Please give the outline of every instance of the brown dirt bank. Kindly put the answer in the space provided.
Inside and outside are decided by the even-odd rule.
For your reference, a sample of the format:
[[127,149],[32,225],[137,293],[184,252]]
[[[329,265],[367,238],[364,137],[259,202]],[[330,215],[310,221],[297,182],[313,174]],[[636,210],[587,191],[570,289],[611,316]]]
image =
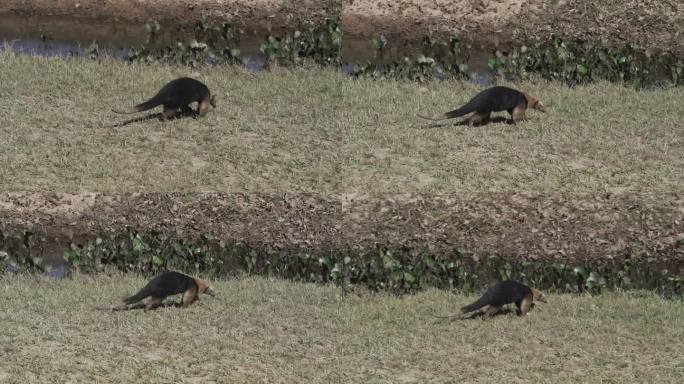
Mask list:
[[605,45],[621,46],[628,42],[636,42],[646,47],[684,52],[684,2],[664,0],[565,0],[555,1],[533,0],[406,0],[382,2],[374,0],[343,0],[342,19],[344,32],[367,35],[378,33],[406,36],[423,35],[427,32],[457,34],[467,41],[489,48],[493,45],[518,45],[522,42],[545,39],[554,34],[568,38],[578,38],[600,42]]
[[227,20],[245,28],[246,32],[256,31],[261,32],[286,28],[296,19],[320,20],[339,17],[341,6],[340,0],[105,0],[35,0],[31,1],[19,0],[5,0],[0,3],[0,13],[14,14],[28,16],[56,16],[105,20],[128,23],[143,23],[149,20],[157,20],[165,26],[189,26],[202,19],[223,21]]
[[608,45],[622,45],[626,42],[636,42],[647,47],[684,52],[684,2],[667,0],[562,0],[558,1],[528,0],[407,0],[391,1],[361,0],[168,0],[35,0],[6,0],[0,3],[0,14],[45,16],[54,15],[68,17],[104,19],[140,23],[154,18],[167,25],[189,25],[200,19],[229,20],[249,32],[260,32],[292,28],[294,19],[306,19],[316,22],[328,18],[340,18],[345,33],[365,38],[380,33],[396,38],[415,39],[430,34],[458,34],[463,40],[489,48],[495,45],[518,44],[522,41],[548,38],[549,34],[596,40]]
[[153,193],[122,195],[29,193],[0,193],[0,230],[7,231],[30,228],[46,236],[47,242],[66,244],[69,239],[79,243],[96,235],[121,232],[128,225],[141,229],[154,229],[172,236],[192,238],[202,234],[212,235],[228,241],[239,241],[254,245],[265,244],[286,249],[306,249],[323,251],[350,246],[357,249],[369,249],[377,244],[415,248],[429,247],[433,252],[449,251],[457,248],[469,255],[485,256],[494,254],[513,258],[521,256],[540,259],[549,258],[575,260],[627,256],[684,261],[684,196],[675,194],[652,196],[620,194],[554,194],[520,193],[512,194],[468,193],[430,196],[422,195],[394,195],[381,197],[357,196],[277,195]]

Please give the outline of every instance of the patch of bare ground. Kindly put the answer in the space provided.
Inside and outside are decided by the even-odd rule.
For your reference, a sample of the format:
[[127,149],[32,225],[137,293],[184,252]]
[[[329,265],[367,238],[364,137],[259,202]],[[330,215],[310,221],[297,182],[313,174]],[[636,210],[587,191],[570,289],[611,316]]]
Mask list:
[[468,255],[482,256],[495,255],[512,258],[524,256],[531,259],[588,260],[599,258],[648,257],[671,261],[684,262],[684,200],[680,194],[656,195],[590,193],[582,194],[500,193],[465,193],[436,195],[402,194],[375,197],[351,194],[327,196],[317,195],[272,195],[205,193],[151,193],[114,195],[92,194],[5,193],[0,196],[0,222],[4,231],[28,228],[45,235],[49,242],[81,242],[98,235],[121,233],[128,226],[159,231],[169,235],[189,239],[203,234],[256,246],[266,244],[279,249],[306,249],[314,251],[329,251],[344,249],[368,250],[378,245],[399,246],[440,253],[458,249]]

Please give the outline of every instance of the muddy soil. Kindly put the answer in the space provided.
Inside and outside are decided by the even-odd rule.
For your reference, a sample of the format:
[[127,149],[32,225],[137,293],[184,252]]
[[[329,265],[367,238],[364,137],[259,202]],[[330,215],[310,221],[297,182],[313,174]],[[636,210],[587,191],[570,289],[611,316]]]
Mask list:
[[318,24],[326,18],[340,19],[346,34],[358,37],[368,37],[382,33],[393,39],[415,40],[430,34],[437,36],[457,34],[464,41],[486,49],[502,46],[518,45],[525,41],[547,39],[551,34],[600,42],[606,45],[621,46],[628,42],[635,42],[650,48],[671,50],[680,53],[684,52],[684,2],[673,0],[563,0],[555,1],[533,0],[397,0],[388,1],[368,0],[143,0],[6,0],[0,3],[0,15],[13,15],[54,16],[141,23],[151,19],[160,21],[163,27],[191,25],[199,19],[230,21],[247,33],[278,32],[294,28],[297,20],[308,20]]
[[0,193],[0,230],[9,232],[28,228],[45,237],[45,243],[66,245],[70,241],[81,243],[94,237],[123,233],[128,225],[140,229],[153,229],[171,236],[192,240],[204,233],[230,242],[235,241],[257,246],[265,244],[282,249],[326,252],[338,249],[366,250],[378,246],[401,246],[441,253],[458,249],[468,255],[482,256],[495,255],[512,258],[525,257],[533,259],[584,260],[599,258],[622,258],[626,256],[684,262],[684,195],[547,194],[519,193],[512,194],[470,193],[432,196],[420,195],[391,195],[380,197],[361,196],[277,195],[152,193],[121,195],[29,193]]

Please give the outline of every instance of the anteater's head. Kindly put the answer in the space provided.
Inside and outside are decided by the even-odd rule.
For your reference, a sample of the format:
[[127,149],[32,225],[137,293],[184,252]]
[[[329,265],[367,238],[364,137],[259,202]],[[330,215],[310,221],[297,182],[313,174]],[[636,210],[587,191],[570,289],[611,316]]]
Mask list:
[[211,287],[201,280],[196,278],[194,278],[194,280],[198,287],[198,293],[207,294],[213,297],[215,296],[215,292]]
[[545,296],[540,290],[532,288],[533,300],[533,301],[537,301],[545,303],[547,302]]
[[535,109],[540,112],[546,112],[546,109],[544,109],[544,104],[541,103],[536,97],[528,95],[527,93],[523,93],[527,102],[527,108],[530,108]]
[[538,110],[541,112],[545,112],[545,109],[542,103],[536,98],[527,94],[523,94],[527,102],[527,107],[530,108]]

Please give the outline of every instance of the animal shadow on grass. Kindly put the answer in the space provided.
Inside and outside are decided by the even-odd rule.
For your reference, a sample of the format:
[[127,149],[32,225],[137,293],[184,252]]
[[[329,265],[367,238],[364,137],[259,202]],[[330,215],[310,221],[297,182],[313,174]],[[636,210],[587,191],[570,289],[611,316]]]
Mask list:
[[[471,313],[465,314],[460,314],[448,316],[433,316],[439,319],[435,322],[439,322],[447,320],[451,321],[460,320],[483,319],[496,317],[498,316],[514,314],[518,315],[519,313],[516,308],[504,307],[491,314],[488,316],[486,316],[486,311],[480,310]],[[532,303],[530,309],[534,308],[534,303]]]
[[[99,307],[95,309],[114,311],[124,311],[141,309],[145,309],[145,303],[141,302],[136,303],[128,305],[124,305],[109,307]],[[182,308],[182,302],[167,301],[159,305],[154,309],[165,308]]]
[[179,110],[175,112],[175,114],[170,117],[165,119],[163,113],[153,113],[143,116],[127,120],[121,123],[113,125],[109,127],[123,127],[129,124],[134,123],[141,122],[149,120],[158,119],[159,121],[181,119],[190,117],[195,119],[199,116],[198,112],[188,107]]
[[[512,119],[507,118],[503,116],[496,116],[488,118],[488,120],[473,124],[474,127],[478,127],[483,126],[490,124],[500,123],[504,122],[508,124],[512,124]],[[446,126],[470,126],[469,119],[464,119],[454,122],[432,123],[426,128],[438,128]]]

